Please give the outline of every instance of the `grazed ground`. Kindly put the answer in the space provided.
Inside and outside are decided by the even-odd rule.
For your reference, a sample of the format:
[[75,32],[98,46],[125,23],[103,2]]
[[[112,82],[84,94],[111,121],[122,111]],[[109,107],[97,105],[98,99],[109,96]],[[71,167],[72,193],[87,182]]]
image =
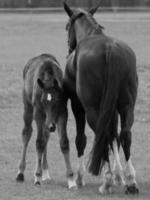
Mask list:
[[[63,14],[33,14],[0,14],[0,136],[0,200],[31,200],[35,199],[52,200],[69,200],[114,199],[126,199],[122,188],[114,188],[114,194],[102,197],[98,193],[98,188],[101,181],[101,177],[92,177],[86,173],[85,181],[87,183],[85,187],[76,191],[68,191],[66,186],[65,169],[63,158],[59,148],[57,133],[52,134],[49,143],[48,157],[50,166],[50,173],[53,178],[52,182],[48,185],[43,184],[40,188],[33,186],[33,175],[35,164],[35,142],[36,132],[35,125],[33,125],[34,129],[33,136],[29,145],[25,183],[21,184],[16,183],[15,179],[22,146],[21,137],[21,130],[23,125],[22,118],[22,100],[21,96],[22,80],[22,70],[28,59],[41,53],[51,53],[55,55],[59,61],[63,70],[64,70],[67,51],[65,25],[68,18]],[[95,16],[100,24],[105,27],[105,32],[128,43],[134,50],[137,56],[137,62],[139,78],[139,90],[135,113],[135,122],[133,128],[133,134],[132,157],[137,174],[137,180],[139,184],[140,192],[139,197],[133,197],[129,196],[128,199],[149,199],[150,193],[150,132],[150,63],[150,14],[146,13],[135,14],[127,13],[100,13]],[[76,152],[74,143],[75,133],[75,126],[73,116],[68,105],[69,111],[68,133],[71,145],[71,153],[72,163],[75,170],[77,161],[76,156]],[[86,151],[86,157],[90,151],[93,135],[92,131],[87,127],[86,132],[88,139],[88,143]]]

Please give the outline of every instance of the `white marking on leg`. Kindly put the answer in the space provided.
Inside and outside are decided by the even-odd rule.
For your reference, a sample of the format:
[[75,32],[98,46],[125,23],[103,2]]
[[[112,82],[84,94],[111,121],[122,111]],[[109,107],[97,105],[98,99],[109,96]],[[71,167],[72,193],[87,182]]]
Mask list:
[[104,194],[102,195],[107,194],[111,194],[112,192],[113,180],[112,173],[110,168],[110,164],[108,163],[107,162],[108,168],[105,169],[103,177],[103,182],[101,186],[100,185],[99,190],[100,194]]
[[42,181],[50,181],[51,179],[51,177],[50,177],[48,169],[46,169],[42,171]]
[[[36,165],[34,173],[34,185],[35,185],[39,184],[40,186],[41,177],[42,173],[42,169],[40,169],[40,165],[41,166],[38,160],[38,159],[37,157],[36,164]],[[37,175],[38,174],[40,175]]]
[[68,187],[69,189],[74,188],[76,189],[77,188],[76,179],[74,176],[73,177],[69,177],[68,180]]
[[68,151],[67,153],[62,154],[64,155],[64,158],[67,171],[67,179],[68,187],[69,189],[73,188],[77,188],[76,179],[76,177],[74,177],[72,167],[71,168],[70,155]]
[[131,158],[126,162],[125,177],[126,175],[126,184],[129,185],[134,184],[135,183],[136,185],[136,173],[132,163]]
[[123,170],[120,160],[118,149],[117,141],[115,139],[113,142],[114,158],[114,163],[113,167],[114,177],[115,175],[114,179],[115,179],[114,181],[116,185],[125,185],[125,182],[123,176]]

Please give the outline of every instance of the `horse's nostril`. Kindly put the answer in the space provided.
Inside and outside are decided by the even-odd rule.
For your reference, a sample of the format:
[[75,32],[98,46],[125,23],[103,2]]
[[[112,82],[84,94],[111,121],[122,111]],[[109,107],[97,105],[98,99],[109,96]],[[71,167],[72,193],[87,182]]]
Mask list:
[[48,128],[50,132],[54,132],[56,128],[56,126],[53,122],[52,124],[50,124],[49,128]]

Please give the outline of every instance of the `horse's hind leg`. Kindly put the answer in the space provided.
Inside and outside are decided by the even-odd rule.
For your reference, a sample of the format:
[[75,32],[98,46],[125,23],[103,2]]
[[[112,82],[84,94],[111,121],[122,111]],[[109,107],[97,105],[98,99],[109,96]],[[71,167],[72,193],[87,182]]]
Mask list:
[[109,143],[110,143],[114,154],[115,167],[112,172],[111,169],[110,164],[109,157],[106,156],[107,160],[106,164],[105,165],[105,169],[103,179],[103,184],[100,186],[99,191],[102,194],[112,193],[112,189],[113,187],[114,181],[118,183],[122,182],[123,176],[123,172],[120,160],[118,149],[118,144],[119,142],[117,141],[118,137],[118,114],[116,111],[114,115],[112,118],[110,128],[110,132]]
[[113,145],[114,159],[113,171],[114,183],[116,185],[122,185],[124,186],[125,184],[124,179],[123,170],[120,159],[119,154],[119,150],[116,138],[113,142]]
[[72,110],[75,118],[76,124],[76,129],[77,133],[75,142],[76,144],[78,159],[77,173],[77,177],[76,181],[78,186],[84,186],[85,184],[84,179],[83,181],[83,176],[85,169],[84,162],[83,157],[84,159],[84,152],[86,145],[85,125],[85,112],[82,106],[77,97],[73,98],[72,97],[71,102]]
[[99,187],[99,190],[100,194],[111,194],[112,192],[113,179],[113,175],[111,170],[109,158],[108,160],[105,164],[104,168],[105,168],[104,172],[102,185]]
[[125,185],[123,173],[123,169],[121,163],[119,153],[120,144],[120,140],[118,134],[118,114],[117,110],[113,118],[112,122],[112,126],[111,128],[113,133],[111,134],[115,136],[114,137],[112,144],[113,151],[114,157],[113,174],[114,180],[114,184],[117,185]]
[[125,156],[126,165],[125,174],[126,188],[125,193],[128,194],[135,194],[139,192],[138,187],[137,189],[136,176],[135,170],[132,164],[131,158],[131,154],[130,150],[131,146],[131,128],[133,124],[134,118],[133,107],[129,106],[126,106],[125,108],[121,110],[120,114],[121,118],[121,130],[120,137],[121,145],[122,145]]
[[27,147],[32,134],[32,127],[33,113],[33,109],[32,105],[30,105],[27,101],[26,103],[24,99],[24,113],[23,117],[24,121],[24,127],[22,131],[22,138],[23,144],[22,157],[19,165],[18,176],[17,174],[16,180],[21,182],[24,181],[24,173],[26,165],[26,157]]

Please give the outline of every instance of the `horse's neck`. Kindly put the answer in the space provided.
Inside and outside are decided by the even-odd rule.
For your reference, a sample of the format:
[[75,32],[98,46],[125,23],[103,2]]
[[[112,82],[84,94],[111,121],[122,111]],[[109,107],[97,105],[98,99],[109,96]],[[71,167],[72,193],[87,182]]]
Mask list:
[[89,23],[90,22],[85,23],[84,21],[84,23],[80,22],[80,23],[76,25],[78,26],[76,30],[76,35],[77,43],[84,39],[85,38],[89,36],[91,36],[97,34],[102,34],[102,31],[97,23],[97,26],[95,23],[94,25]]

